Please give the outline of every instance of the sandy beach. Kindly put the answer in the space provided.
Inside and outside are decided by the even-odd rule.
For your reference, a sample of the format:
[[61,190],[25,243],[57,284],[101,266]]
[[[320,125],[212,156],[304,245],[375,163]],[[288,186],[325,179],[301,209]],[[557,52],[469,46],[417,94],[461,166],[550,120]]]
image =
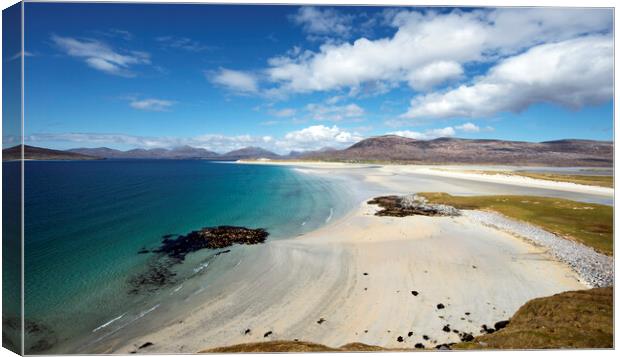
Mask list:
[[[308,174],[326,175],[346,185],[355,201],[354,209],[346,215],[308,234],[244,248],[234,253],[234,264],[219,269],[205,290],[178,308],[178,316],[166,324],[141,330],[139,326],[108,338],[95,346],[95,352],[118,353],[142,352],[175,353],[191,353],[215,347],[240,343],[298,339],[334,346],[358,342],[390,348],[412,348],[419,342],[429,347],[460,340],[457,332],[444,332],[444,328],[478,335],[483,324],[492,325],[498,321],[507,319],[529,299],[588,287],[569,266],[554,259],[544,248],[495,228],[483,225],[467,217],[380,217],[374,215],[378,207],[365,202],[377,195],[411,193],[421,191],[440,191],[455,194],[536,194],[610,204],[614,190],[516,179],[505,175],[490,179],[426,167],[358,165],[323,163],[294,163],[296,169]],[[138,350],[147,341],[153,344]]]

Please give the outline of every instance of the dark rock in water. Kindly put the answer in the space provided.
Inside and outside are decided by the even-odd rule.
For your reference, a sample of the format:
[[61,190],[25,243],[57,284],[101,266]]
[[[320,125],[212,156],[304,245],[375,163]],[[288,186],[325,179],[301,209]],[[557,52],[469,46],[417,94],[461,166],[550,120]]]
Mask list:
[[419,293],[416,291],[411,291],[411,294],[414,296],[418,296]]
[[[50,349],[59,342],[55,333],[51,328],[44,324],[30,319],[26,319],[23,326],[25,334],[25,343],[24,347],[27,353],[27,354],[38,353],[42,353]],[[21,321],[16,318],[16,326],[21,326]],[[5,328],[10,328],[10,326],[3,326],[3,329]],[[5,322],[3,319],[3,325]],[[5,333],[4,329],[3,334]]]
[[214,249],[225,248],[237,244],[245,244],[249,245],[263,243],[268,236],[268,232],[262,228],[254,229],[232,226],[220,226],[216,227],[206,227],[183,236],[180,236],[175,239],[166,238],[162,242],[161,246],[153,252],[164,254],[171,258],[183,261],[187,254],[193,252],[203,249]]
[[398,342],[402,343],[404,340],[405,339],[401,336],[398,336],[397,338],[397,342]]
[[175,234],[167,234],[161,237],[164,239],[167,239],[175,236],[179,236]]
[[509,320],[501,320],[503,321],[496,322],[494,325],[495,331],[499,331],[499,330],[504,328],[509,325]]
[[409,337],[413,336],[413,332],[411,331],[409,332],[408,333],[408,337]]
[[450,325],[446,325],[441,329],[445,332],[450,332],[451,330]]
[[264,338],[268,337],[269,336],[274,332],[271,331],[269,331],[264,334]]
[[251,330],[250,329],[246,329],[244,332],[245,335],[247,335],[251,333]]
[[150,250],[149,250],[145,248],[141,248],[138,252],[137,254],[143,254],[150,253]]
[[317,322],[317,324],[321,324],[325,322],[326,320],[324,318],[320,318]]
[[460,334],[460,340],[463,342],[469,342],[474,340],[474,336],[473,335],[469,333],[463,332],[464,333]]
[[437,309],[443,309],[445,308],[444,304],[440,303],[436,305]]
[[155,345],[151,342],[147,342],[138,347],[138,349],[142,349],[147,347]]
[[374,204],[379,205],[382,209],[374,214],[378,216],[387,216],[402,217],[415,215],[432,216],[457,216],[461,213],[455,208],[450,206],[438,204],[430,204],[424,197],[416,195],[396,196],[385,196],[377,197],[367,202],[369,204]]
[[416,343],[414,347],[418,349],[423,349],[426,347],[421,343]]

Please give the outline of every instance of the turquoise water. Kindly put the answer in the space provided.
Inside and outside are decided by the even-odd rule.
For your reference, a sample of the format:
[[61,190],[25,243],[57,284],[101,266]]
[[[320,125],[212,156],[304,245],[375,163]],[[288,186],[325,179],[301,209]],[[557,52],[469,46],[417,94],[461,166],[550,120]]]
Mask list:
[[[234,225],[268,229],[271,239],[291,237],[314,229],[343,214],[349,208],[344,206],[346,192],[341,185],[285,167],[192,161],[120,160],[114,161],[66,162],[27,162],[25,169],[25,318],[45,328],[27,337],[26,347],[31,346],[31,353],[50,351],[63,352],[62,346],[91,333],[104,323],[131,310],[142,311],[154,300],[152,294],[129,294],[128,278],[145,270],[153,254],[136,254],[140,249],[157,247],[165,234],[183,234],[205,226]],[[182,273],[193,269],[178,267],[179,279],[188,278]],[[189,257],[184,264],[193,264],[196,260]]]

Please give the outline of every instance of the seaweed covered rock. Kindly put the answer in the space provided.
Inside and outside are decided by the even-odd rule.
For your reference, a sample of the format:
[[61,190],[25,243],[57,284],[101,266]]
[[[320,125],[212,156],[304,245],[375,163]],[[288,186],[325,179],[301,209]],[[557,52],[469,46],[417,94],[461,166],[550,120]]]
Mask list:
[[269,233],[263,228],[253,229],[244,227],[230,226],[218,226],[216,227],[206,227],[196,231],[193,231],[186,235],[181,235],[174,239],[170,237],[164,239],[160,247],[153,252],[164,254],[174,259],[183,260],[188,253],[194,252],[203,249],[214,249],[225,248],[237,244],[244,244],[249,245],[263,243],[266,239]]
[[413,195],[397,196],[393,195],[391,196],[385,196],[377,197],[367,202],[369,204],[375,204],[380,206],[382,210],[376,212],[375,215],[380,216],[387,216],[402,217],[415,215],[434,216],[459,216],[461,211],[451,206],[440,204],[430,204],[423,196]]

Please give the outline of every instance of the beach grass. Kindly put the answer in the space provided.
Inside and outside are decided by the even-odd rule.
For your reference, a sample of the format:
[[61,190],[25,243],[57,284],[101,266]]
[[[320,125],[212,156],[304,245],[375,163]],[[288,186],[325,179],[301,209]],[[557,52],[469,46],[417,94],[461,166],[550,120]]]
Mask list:
[[611,206],[589,203],[583,203],[564,199],[533,196],[516,196],[504,195],[482,196],[454,196],[444,193],[419,193],[433,203],[445,204],[461,209],[472,209],[493,211],[514,219],[535,225],[562,237],[576,241],[592,248],[601,253],[611,256],[613,255],[613,210]]
[[561,348],[613,348],[613,287],[586,290],[565,292],[548,297],[539,298],[531,300],[524,305],[513,315],[508,326],[497,332],[477,337],[471,342],[462,343],[452,346],[453,349],[538,349]]
[[575,175],[551,173],[518,172],[514,171],[502,171],[480,170],[472,170],[469,172],[488,175],[506,175],[526,177],[528,178],[559,182],[565,182],[591,186],[596,186],[613,188],[614,182],[613,176],[605,175]]
[[[350,343],[336,348],[310,342],[302,341],[279,340],[263,342],[238,344],[200,351],[200,353],[232,353],[245,352],[247,353],[268,352],[353,352],[388,351],[389,350],[378,346],[369,345],[361,343]],[[403,351],[401,350],[393,350],[396,351]]]

